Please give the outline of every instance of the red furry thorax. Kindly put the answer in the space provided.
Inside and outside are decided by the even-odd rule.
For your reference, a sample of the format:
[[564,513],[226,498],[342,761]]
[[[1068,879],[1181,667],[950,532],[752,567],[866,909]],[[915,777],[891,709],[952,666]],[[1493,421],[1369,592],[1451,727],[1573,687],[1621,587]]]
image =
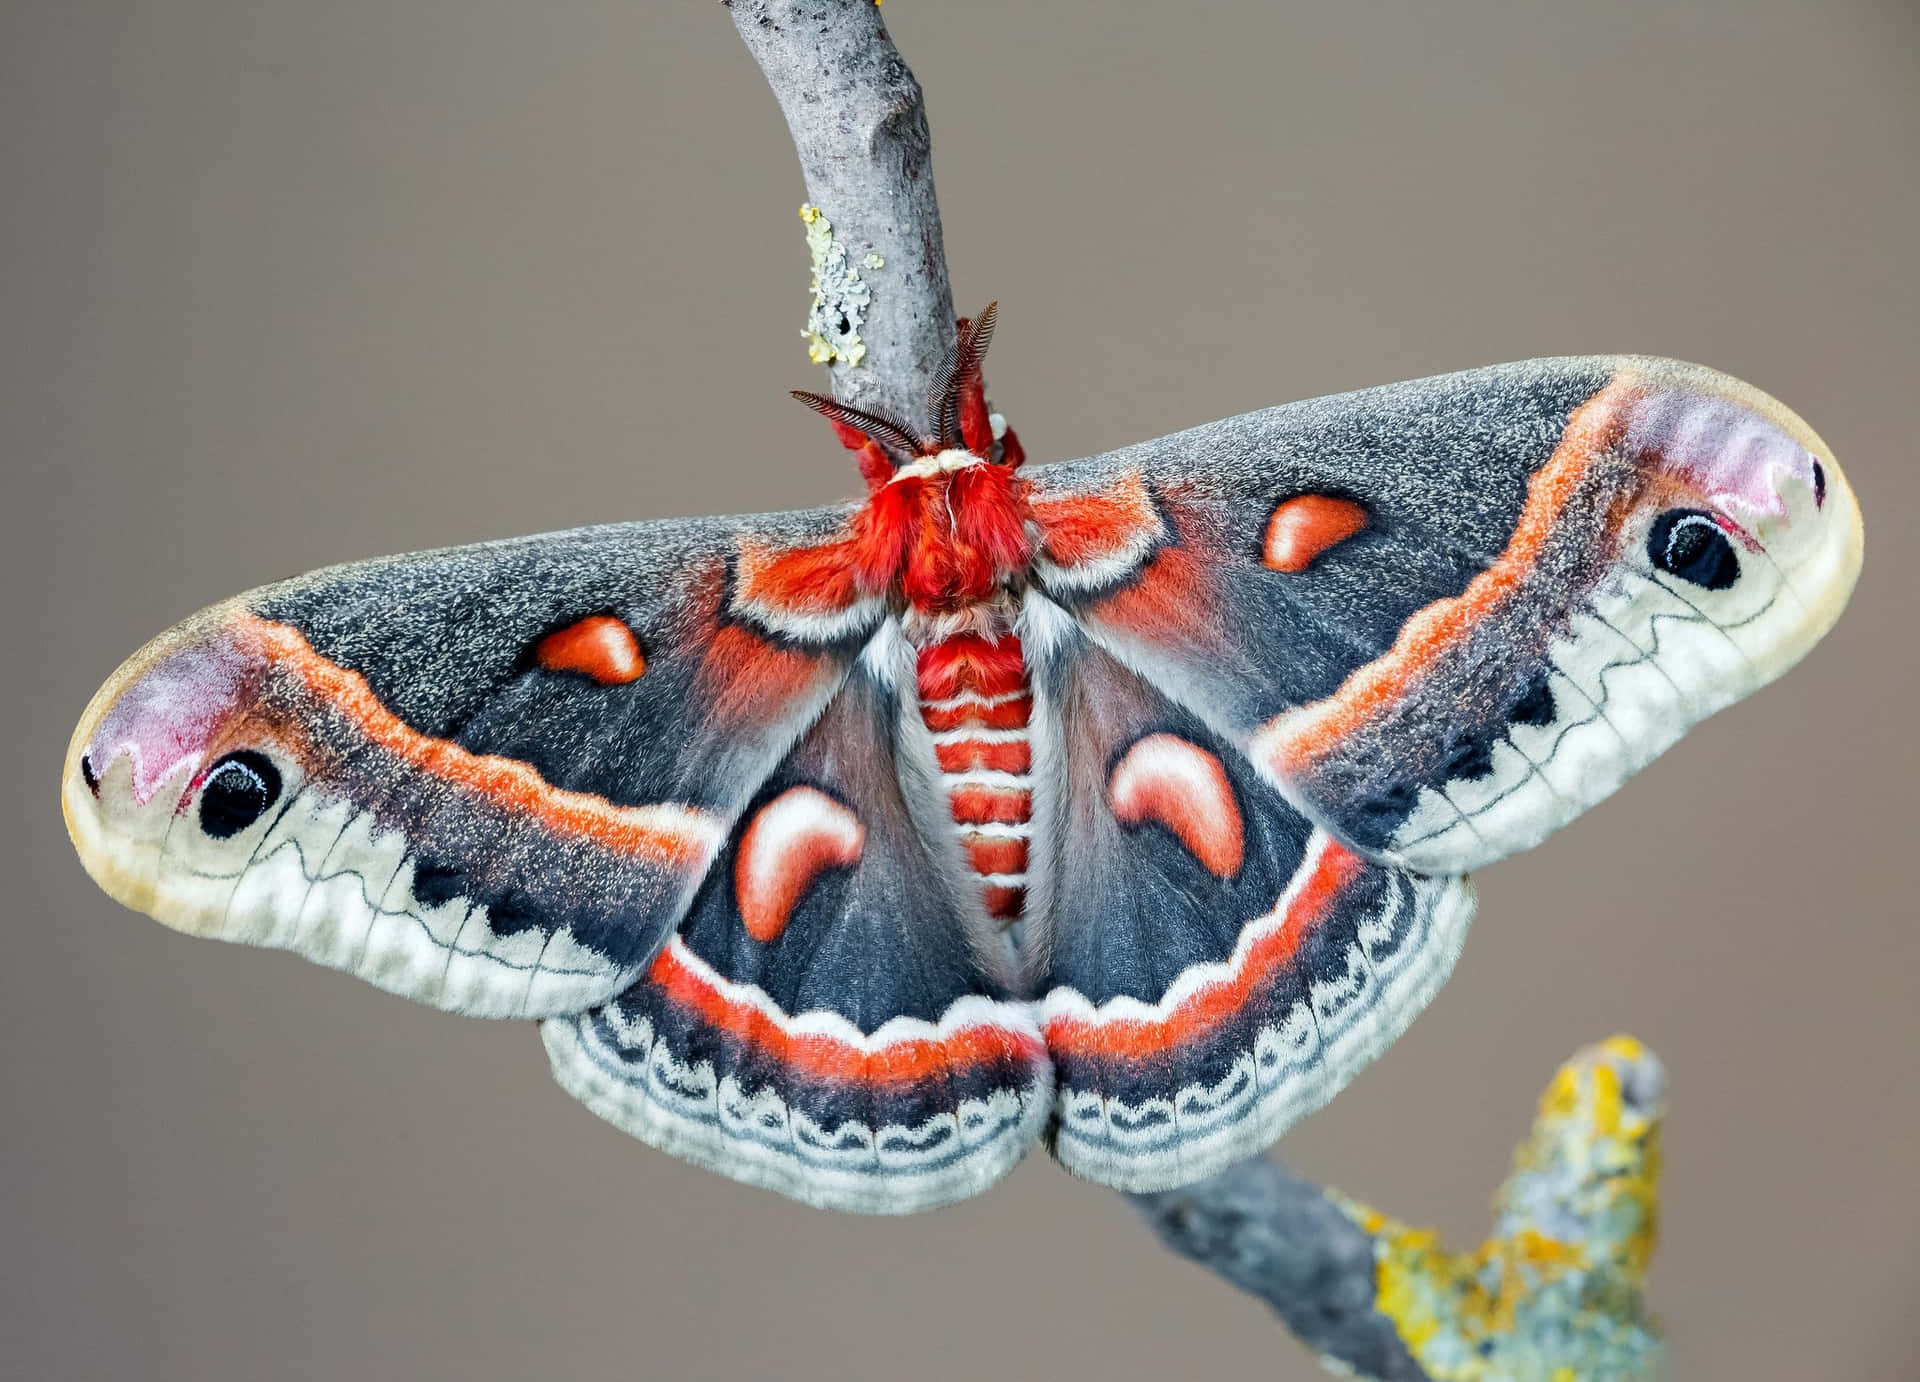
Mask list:
[[[856,586],[867,595],[899,594],[912,607],[933,614],[957,613],[991,598],[1032,560],[1026,483],[1015,475],[1025,453],[1010,429],[996,437],[978,364],[992,330],[992,305],[977,319],[962,318],[936,437],[918,440],[897,423],[814,394],[796,395],[827,417],[842,445],[855,452],[870,495],[854,521],[851,541],[832,549]],[[919,474],[927,460],[962,451],[975,462]]]
[[856,521],[858,578],[863,588],[876,593],[897,588],[908,603],[928,612],[952,612],[988,599],[1013,574],[1025,568],[1032,555],[1026,532],[1026,486],[1004,466],[984,463],[934,475],[901,477],[875,490]]

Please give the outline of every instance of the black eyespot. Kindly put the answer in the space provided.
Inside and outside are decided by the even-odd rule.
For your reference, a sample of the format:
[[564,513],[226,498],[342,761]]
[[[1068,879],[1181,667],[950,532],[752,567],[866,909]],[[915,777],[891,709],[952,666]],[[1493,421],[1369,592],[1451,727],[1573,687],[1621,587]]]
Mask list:
[[1731,543],[1712,516],[1700,510],[1677,509],[1664,512],[1654,521],[1648,540],[1648,555],[1657,568],[1708,589],[1724,589],[1733,585],[1740,573],[1739,563]]
[[204,833],[216,839],[227,839],[256,822],[280,796],[282,783],[279,771],[265,755],[251,750],[242,750],[220,759],[208,773],[202,786],[199,807],[199,822]]
[[83,754],[80,760],[79,768],[84,784],[96,798],[99,794],[99,780],[88,755]]
[[1812,472],[1816,507],[1823,507],[1826,495],[1827,485],[1824,469],[1816,459],[1812,464]]

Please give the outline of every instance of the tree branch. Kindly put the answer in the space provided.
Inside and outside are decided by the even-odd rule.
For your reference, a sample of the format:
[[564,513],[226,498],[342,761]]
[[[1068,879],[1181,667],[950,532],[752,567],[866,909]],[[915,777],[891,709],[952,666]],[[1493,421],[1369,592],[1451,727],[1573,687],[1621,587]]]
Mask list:
[[[1496,1235],[1473,1254],[1448,1255],[1433,1237],[1292,1176],[1276,1160],[1257,1158],[1178,1191],[1128,1197],[1167,1245],[1269,1303],[1299,1339],[1335,1369],[1387,1382],[1519,1382],[1631,1378],[1650,1362],[1654,1343],[1642,1309],[1641,1284],[1652,1244],[1661,1081],[1658,1063],[1637,1043],[1620,1038],[1580,1053],[1555,1078],[1511,1178],[1498,1196]],[[835,397],[928,433],[927,386],[954,339],[955,320],[931,166],[930,140],[921,91],[869,0],[722,0],[780,102],[800,159],[810,199],[801,212],[813,265],[814,299],[805,330],[811,358],[828,366]]]
[[741,36],[769,82],[787,120],[808,189],[809,203],[802,211],[813,256],[815,300],[807,332],[812,359],[830,365],[832,393],[843,402],[900,420],[923,436],[933,430],[926,403],[927,385],[955,339],[955,318],[931,165],[930,136],[920,87],[886,32],[879,8],[865,0],[723,0]]
[[1391,1320],[1377,1309],[1374,1239],[1323,1191],[1289,1173],[1276,1159],[1254,1158],[1180,1190],[1127,1197],[1169,1248],[1209,1268],[1239,1288],[1265,1301],[1304,1345],[1361,1376],[1387,1382],[1424,1382],[1428,1375],[1418,1366]]
[[1664,1076],[1654,1055],[1632,1038],[1618,1037],[1584,1050],[1557,1071],[1543,1096],[1532,1132],[1516,1153],[1514,1171],[1495,1197],[1495,1233],[1473,1253],[1448,1254],[1431,1231],[1415,1229],[1335,1193],[1301,1182],[1272,1159],[1256,1158],[1179,1191],[1129,1197],[1166,1244],[1269,1303],[1301,1341],[1338,1367],[1383,1382],[1568,1382],[1624,1382],[1648,1372],[1658,1347],[1642,1294],[1656,1229],[1659,1131],[1664,1112]]

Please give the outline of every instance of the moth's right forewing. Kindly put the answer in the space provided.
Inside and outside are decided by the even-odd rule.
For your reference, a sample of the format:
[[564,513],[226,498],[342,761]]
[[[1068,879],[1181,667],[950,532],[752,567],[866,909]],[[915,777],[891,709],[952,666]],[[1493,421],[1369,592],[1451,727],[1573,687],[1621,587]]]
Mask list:
[[1774,400],[1711,370],[1641,357],[1589,357],[1501,366],[1269,409],[1034,476],[1043,588],[1098,640],[1234,743],[1306,814],[1361,853],[1433,874],[1460,873],[1532,844],[1609,793],[1698,720],[1768,681],[1803,654],[1837,618],[1860,566],[1860,516],[1837,463],[1808,427]]

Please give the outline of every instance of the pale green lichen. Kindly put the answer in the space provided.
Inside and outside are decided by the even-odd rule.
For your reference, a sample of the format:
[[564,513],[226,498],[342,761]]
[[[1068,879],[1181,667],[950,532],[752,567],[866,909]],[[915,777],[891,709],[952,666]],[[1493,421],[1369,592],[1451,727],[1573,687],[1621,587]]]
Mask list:
[[1543,1096],[1532,1134],[1516,1153],[1514,1172],[1495,1198],[1495,1235],[1473,1253],[1450,1254],[1431,1231],[1414,1229],[1355,1202],[1334,1198],[1376,1243],[1376,1308],[1392,1321],[1418,1363],[1435,1382],[1622,1382],[1647,1375],[1657,1354],[1657,1339],[1644,1307],[1643,1286],[1656,1232],[1662,1076],[1658,1062],[1640,1042],[1617,1036],[1582,1052],[1560,1069]]
[[[803,335],[808,343],[808,354],[813,363],[859,365],[868,351],[860,335],[872,291],[849,260],[845,247],[835,238],[832,225],[818,207],[806,203],[798,210],[804,226],[812,267],[812,301]],[[879,268],[883,262],[878,255],[868,254],[862,263],[869,269]]]

